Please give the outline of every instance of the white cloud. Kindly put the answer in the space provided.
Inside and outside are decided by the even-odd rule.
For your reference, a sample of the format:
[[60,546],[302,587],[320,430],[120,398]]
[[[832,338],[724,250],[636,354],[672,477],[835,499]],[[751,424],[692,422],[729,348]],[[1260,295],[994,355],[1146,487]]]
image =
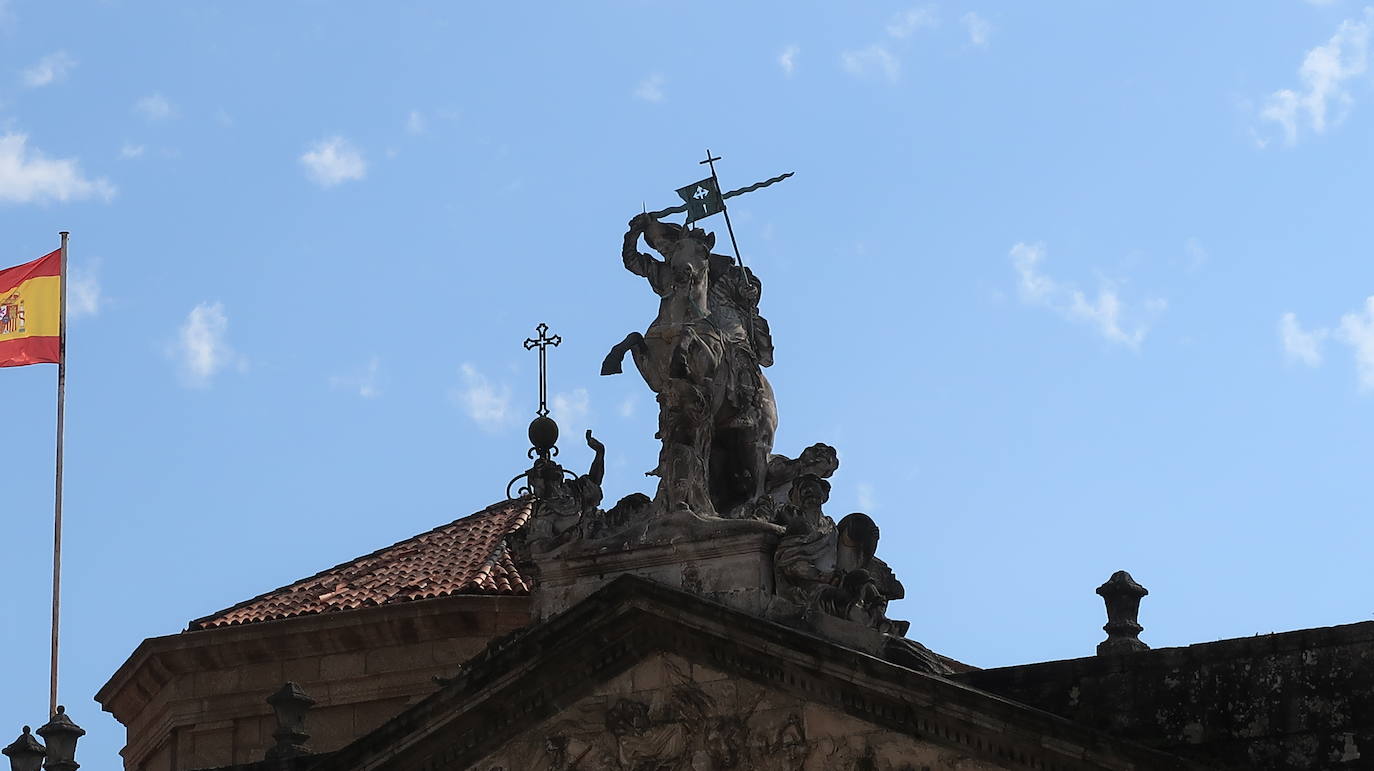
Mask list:
[[1363,392],[1374,390],[1374,295],[1366,299],[1364,308],[1360,311],[1343,315],[1336,334],[1337,338],[1351,347],[1355,358],[1360,388]]
[[797,59],[800,49],[798,45],[793,44],[786,47],[778,57],[778,64],[786,75],[790,76],[794,73]]
[[138,100],[135,105],[135,110],[150,121],[158,121],[167,119],[175,116],[175,110],[168,100],[159,93],[154,93]]
[[618,414],[623,418],[629,418],[633,416],[636,410],[638,400],[633,394],[629,394],[619,404],[617,410]]
[[[1095,328],[1108,341],[1136,348],[1143,342],[1153,319],[1167,307],[1167,301],[1157,298],[1146,300],[1138,310],[1125,306],[1112,282],[1104,281],[1093,299],[1071,284],[1063,284],[1040,271],[1045,255],[1045,247],[1041,244],[1029,245],[1019,242],[1010,251],[1013,266],[1018,275],[1018,290],[1023,301],[1029,304],[1045,307],[1071,320],[1083,322]],[[1134,319],[1134,324],[1126,324],[1127,318]]]
[[1019,242],[1011,249],[1011,257],[1020,279],[1019,288],[1023,300],[1034,303],[1045,302],[1057,288],[1055,282],[1037,272],[1038,265],[1044,258],[1044,245],[1027,245]]
[[975,12],[969,12],[963,15],[961,19],[967,29],[970,43],[975,46],[986,47],[991,33],[991,24]]
[[322,187],[327,188],[336,186],[348,180],[361,180],[366,176],[367,164],[361,153],[346,140],[338,135],[316,141],[299,159],[306,169],[309,177]]
[[348,375],[336,375],[329,378],[331,388],[347,390],[356,392],[358,396],[367,399],[375,398],[382,394],[378,383],[380,370],[380,361],[378,356],[372,356],[366,367],[359,373]]
[[27,87],[36,88],[63,81],[69,72],[77,65],[77,61],[64,51],[57,51],[41,58],[38,62],[24,70],[21,74],[22,83]]
[[146,149],[144,145],[135,145],[130,143],[126,143],[120,148],[119,158],[124,159],[135,159],[143,156]]
[[495,431],[505,426],[508,421],[511,397],[510,388],[507,384],[496,385],[491,382],[471,364],[463,363],[460,368],[463,386],[450,392],[451,398],[464,409],[468,416],[484,430]]
[[576,424],[585,420],[590,412],[590,402],[588,390],[584,388],[578,388],[569,393],[558,393],[554,395],[552,400],[551,415],[556,419],[560,419],[570,424]]
[[896,57],[882,44],[876,43],[863,49],[843,52],[841,56],[841,64],[846,71],[853,75],[862,76],[877,72],[882,74],[890,81],[896,82],[900,74],[900,64]]
[[1271,94],[1260,113],[1260,119],[1278,124],[1288,145],[1294,145],[1298,140],[1300,125],[1305,122],[1314,134],[1323,134],[1330,122],[1338,122],[1343,115],[1339,112],[1329,116],[1333,106],[1342,110],[1347,109],[1353,100],[1343,84],[1350,79],[1367,72],[1367,51],[1374,15],[1374,8],[1366,8],[1362,17],[1342,22],[1335,34],[1325,43],[1308,51],[1298,72],[1302,85],[1299,90],[1281,89]]
[[922,6],[898,13],[891,19],[886,28],[889,35],[899,39],[906,38],[919,29],[934,27],[938,25],[938,18],[935,8],[931,6]]
[[27,148],[27,134],[8,133],[0,137],[0,203],[41,203],[55,200],[62,202],[98,197],[108,200],[115,194],[115,187],[105,178],[89,179],[82,175],[77,159],[48,159],[39,150]]
[[101,287],[99,281],[99,261],[90,263],[89,267],[71,266],[68,282],[68,318],[75,319],[84,316],[93,316],[98,314],[102,301]]
[[660,74],[654,73],[645,78],[634,90],[634,96],[642,100],[650,102],[662,102],[665,98],[663,88],[666,79]]
[[1278,326],[1279,337],[1286,357],[1290,362],[1298,362],[1311,367],[1319,366],[1322,361],[1321,345],[1329,332],[1324,328],[1319,328],[1308,331],[1303,330],[1294,313],[1288,312],[1281,316]]
[[417,110],[411,110],[408,115],[406,123],[406,129],[407,133],[414,135],[424,134],[427,130],[427,123],[423,114]]
[[228,320],[222,304],[202,302],[192,309],[180,329],[174,353],[180,364],[184,382],[190,386],[199,387],[207,386],[216,374],[231,364],[242,360],[227,343]]

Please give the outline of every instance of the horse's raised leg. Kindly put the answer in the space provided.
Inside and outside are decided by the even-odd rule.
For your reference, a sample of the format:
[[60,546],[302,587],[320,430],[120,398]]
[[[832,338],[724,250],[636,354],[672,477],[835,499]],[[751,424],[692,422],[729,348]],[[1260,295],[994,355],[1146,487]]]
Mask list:
[[600,374],[604,376],[623,373],[623,359],[626,353],[643,344],[644,338],[640,332],[632,332],[622,341],[613,347],[603,361]]

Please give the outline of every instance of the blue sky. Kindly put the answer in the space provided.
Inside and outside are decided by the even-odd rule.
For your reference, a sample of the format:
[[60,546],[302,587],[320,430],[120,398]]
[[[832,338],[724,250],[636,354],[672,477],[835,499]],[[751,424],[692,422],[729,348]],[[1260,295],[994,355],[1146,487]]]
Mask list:
[[[551,355],[550,386],[568,465],[586,465],[580,433],[589,426],[608,444],[607,501],[652,487],[641,473],[655,464],[653,399],[637,376],[597,377],[606,349],[653,318],[657,299],[619,264],[619,239],[634,212],[671,204],[710,146],[726,188],[795,170],[795,178],[737,200],[731,211],[745,262],[760,274],[775,339],[780,453],[825,440],[840,449],[830,513],[871,512],[909,598],[892,607],[931,648],[982,667],[1092,654],[1105,618],[1095,587],[1120,568],[1147,586],[1143,639],[1157,647],[1369,619],[1369,462],[1374,450],[1374,228],[1367,213],[1374,160],[1374,75],[1367,60],[1374,10],[1351,0],[1148,4],[964,2],[838,4],[606,2],[528,5],[286,2],[262,8],[198,2],[0,3],[0,264],[19,264],[56,248],[58,230],[72,231],[63,701],[89,733],[80,757],[89,768],[113,767],[124,733],[89,698],[144,637],[178,632],[191,619],[492,504],[526,463],[524,429],[536,406],[536,357],[519,346],[541,320],[566,339]],[[1,644],[9,667],[0,734],[45,720],[54,366],[0,371],[6,420],[0,478],[8,536]]]

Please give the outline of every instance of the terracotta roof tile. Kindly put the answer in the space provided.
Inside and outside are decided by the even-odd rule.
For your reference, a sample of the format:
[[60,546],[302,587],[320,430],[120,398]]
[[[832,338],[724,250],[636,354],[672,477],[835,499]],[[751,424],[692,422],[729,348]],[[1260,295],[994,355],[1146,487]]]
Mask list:
[[503,501],[476,513],[191,622],[187,631],[227,626],[461,594],[490,595],[524,595],[530,593],[530,582],[518,571],[504,538],[522,526],[531,514],[528,500]]

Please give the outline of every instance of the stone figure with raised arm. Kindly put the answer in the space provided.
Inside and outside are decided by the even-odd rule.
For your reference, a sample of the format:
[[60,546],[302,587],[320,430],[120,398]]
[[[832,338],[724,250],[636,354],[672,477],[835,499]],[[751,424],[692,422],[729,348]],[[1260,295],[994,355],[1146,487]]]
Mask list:
[[[767,323],[757,312],[762,283],[748,270],[735,265],[728,256],[711,254],[715,236],[699,229],[660,222],[645,214],[632,219],[621,250],[625,269],[646,279],[660,299],[657,316],[644,333],[632,333],[612,349],[603,363],[602,374],[619,374],[625,354],[630,353],[647,384],[657,395],[660,409],[658,438],[664,441],[657,468],[652,472],[661,478],[656,504],[666,510],[687,509],[701,516],[725,515],[763,493],[776,418],[773,394],[759,367],[772,363],[772,346]],[[663,258],[638,252],[640,237]]]

